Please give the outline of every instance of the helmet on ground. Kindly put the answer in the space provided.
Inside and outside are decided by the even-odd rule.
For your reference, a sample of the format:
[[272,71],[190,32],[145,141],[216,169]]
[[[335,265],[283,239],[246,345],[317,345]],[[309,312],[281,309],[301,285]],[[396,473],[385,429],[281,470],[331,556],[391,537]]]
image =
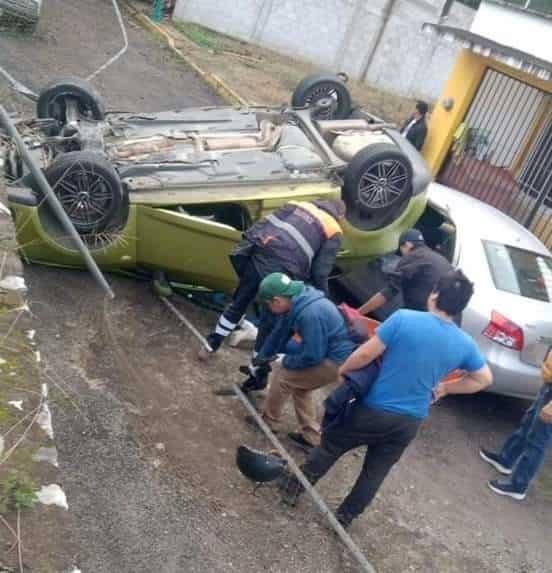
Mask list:
[[287,465],[286,461],[274,455],[268,454],[242,445],[237,448],[236,461],[238,467],[241,473],[250,480],[257,482],[268,482],[277,479],[283,472]]

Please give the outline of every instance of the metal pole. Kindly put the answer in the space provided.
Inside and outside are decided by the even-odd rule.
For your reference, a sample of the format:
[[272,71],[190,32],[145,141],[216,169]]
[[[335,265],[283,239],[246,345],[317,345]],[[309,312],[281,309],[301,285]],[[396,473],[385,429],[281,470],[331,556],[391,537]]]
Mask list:
[[164,296],[160,296],[162,301],[179,319],[192,333],[206,349],[210,348],[208,343],[206,339],[190,321]]
[[[234,383],[232,389],[240,400],[256,421],[265,434],[281,455],[287,462],[289,467],[299,480],[320,510],[322,514],[326,516],[336,533],[351,552],[365,573],[376,573],[375,569],[367,560],[356,544],[337,520],[333,513],[327,506],[323,499],[316,491],[292,458],[238,386]],[[182,322],[196,337],[203,345],[207,346],[207,341],[199,332],[195,326],[165,297],[160,297],[165,304]]]
[[32,174],[37,184],[43,192],[49,205],[66,231],[74,241],[85,262],[85,263],[96,282],[101,286],[109,298],[114,298],[115,295],[91,255],[89,250],[82,240],[44,175],[42,171],[28,151],[24,142],[4,107],[0,103],[0,120],[5,126],[11,138],[16,142],[20,155]]
[[127,33],[121,13],[118,5],[117,0],[112,0],[112,2],[119,25],[122,33],[123,39],[123,47],[117,53],[101,66],[94,72],[87,77],[87,80],[90,81],[97,75],[111,65],[123,55],[127,50],[129,45]]
[[241,390],[236,384],[232,384],[232,387],[237,396],[252,416],[268,438],[281,455],[287,461],[288,466],[298,479],[318,507],[322,514],[326,516],[330,524],[338,536],[348,548],[363,570],[367,573],[376,573],[376,571],[346,531],[341,525],[333,513],[328,507],[323,499],[309,482],[304,474],[287,451],[262,418]]

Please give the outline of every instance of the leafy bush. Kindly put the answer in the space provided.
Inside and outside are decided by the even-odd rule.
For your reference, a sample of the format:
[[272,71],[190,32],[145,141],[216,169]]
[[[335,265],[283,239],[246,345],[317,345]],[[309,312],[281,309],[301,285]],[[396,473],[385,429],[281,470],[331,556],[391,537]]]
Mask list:
[[8,510],[20,510],[32,508],[37,501],[36,491],[37,489],[32,481],[27,477],[16,471],[12,471],[7,478],[0,482],[0,513],[4,513]]

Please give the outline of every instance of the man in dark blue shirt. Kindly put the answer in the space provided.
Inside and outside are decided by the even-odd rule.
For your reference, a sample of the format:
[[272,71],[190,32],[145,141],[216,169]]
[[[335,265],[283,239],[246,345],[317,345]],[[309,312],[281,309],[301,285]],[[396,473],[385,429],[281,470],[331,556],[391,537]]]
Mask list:
[[[395,313],[378,328],[375,335],[352,354],[339,369],[342,375],[365,368],[382,355],[380,372],[370,389],[343,422],[323,432],[320,446],[311,451],[303,467],[304,473],[313,484],[321,478],[344,453],[357,447],[368,446],[362,470],[352,490],[337,510],[337,518],[345,528],[364,510],[376,494],[385,477],[415,436],[422,421],[428,414],[431,402],[448,394],[478,392],[492,383],[492,375],[473,339],[457,327],[453,320],[466,306],[473,292],[473,284],[459,271],[452,271],[440,279],[428,300],[428,312],[400,310]],[[302,490],[301,484],[293,477],[283,483],[284,501],[294,503]],[[445,384],[440,381],[456,368],[468,372],[460,382]]]

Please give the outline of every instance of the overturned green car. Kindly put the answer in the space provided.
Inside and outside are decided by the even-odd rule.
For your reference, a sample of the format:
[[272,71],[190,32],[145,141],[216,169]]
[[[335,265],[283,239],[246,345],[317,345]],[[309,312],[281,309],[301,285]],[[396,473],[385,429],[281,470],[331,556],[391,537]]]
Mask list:
[[[172,281],[229,291],[236,279],[227,256],[248,226],[288,201],[341,197],[347,204],[343,249],[336,261],[340,271],[396,248],[398,235],[417,220],[425,208],[425,192],[431,178],[423,159],[403,136],[366,112],[353,108],[348,91],[342,80],[332,76],[311,76],[302,81],[294,92],[290,107],[204,107],[154,113],[106,113],[101,97],[84,81],[72,78],[52,83],[39,94],[36,118],[17,120],[17,127],[72,222],[102,268],[109,271],[165,272]],[[21,255],[29,262],[82,268],[81,258],[43,198],[41,191],[24,165],[15,143],[6,137],[0,138],[0,154],[8,187],[9,206],[14,215]]]

